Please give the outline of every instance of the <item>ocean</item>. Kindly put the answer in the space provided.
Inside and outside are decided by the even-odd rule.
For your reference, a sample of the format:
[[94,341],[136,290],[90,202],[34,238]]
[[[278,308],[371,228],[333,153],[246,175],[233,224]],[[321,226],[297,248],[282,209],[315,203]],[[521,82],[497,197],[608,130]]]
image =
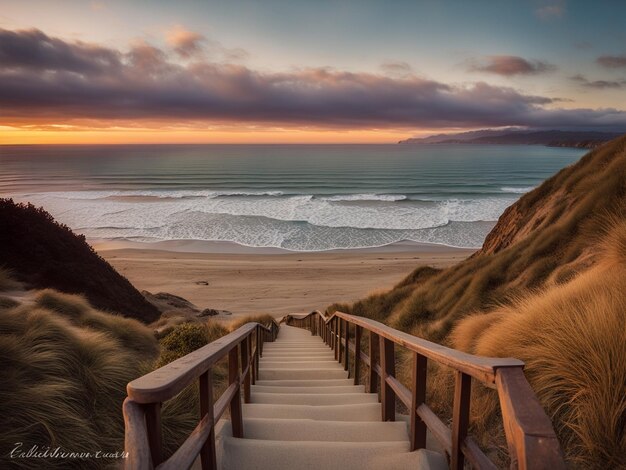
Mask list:
[[58,220],[89,239],[124,240],[148,243],[167,240],[227,241],[250,247],[271,247],[302,251],[379,247],[403,241],[477,249],[504,210],[526,192],[583,155],[585,150],[537,146],[455,145],[102,145],[98,146],[0,146],[0,195],[44,207]]

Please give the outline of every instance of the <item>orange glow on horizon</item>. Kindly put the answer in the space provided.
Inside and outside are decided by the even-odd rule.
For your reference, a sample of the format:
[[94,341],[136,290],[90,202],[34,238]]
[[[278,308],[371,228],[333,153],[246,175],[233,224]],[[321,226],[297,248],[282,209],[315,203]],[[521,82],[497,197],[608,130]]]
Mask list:
[[32,144],[194,144],[357,144],[377,144],[394,143],[414,136],[431,135],[433,131],[422,130],[418,131],[377,129],[371,130],[320,130],[286,129],[225,130],[169,129],[96,129],[74,130],[29,129],[0,127],[0,144],[7,145]]

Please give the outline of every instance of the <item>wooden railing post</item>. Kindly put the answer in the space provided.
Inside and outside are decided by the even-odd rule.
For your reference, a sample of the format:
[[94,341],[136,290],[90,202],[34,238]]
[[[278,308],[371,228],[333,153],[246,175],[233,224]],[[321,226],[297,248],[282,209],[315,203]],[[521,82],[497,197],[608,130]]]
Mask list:
[[348,371],[349,373],[349,351],[350,327],[350,323],[346,320],[344,324],[345,330],[345,335],[344,333],[345,338],[344,361],[344,370]]
[[251,371],[250,369],[251,377],[251,383],[253,386],[256,382],[256,356],[254,352],[253,344],[252,339],[252,334],[250,334],[247,339],[251,363]]
[[471,395],[471,376],[459,371],[455,371],[455,387],[453,407],[452,428],[452,452],[450,460],[450,468],[453,470],[462,470],[464,466],[464,455],[462,451],[462,446],[466,438],[469,424],[470,401]]
[[241,366],[241,373],[246,375],[243,377],[244,391],[244,403],[250,403],[251,384],[250,375],[250,370],[248,367],[250,360],[248,349],[248,343],[246,337],[240,344]]
[[427,429],[426,425],[423,421],[417,414],[417,408],[421,405],[425,403],[426,395],[427,361],[426,357],[417,353],[413,353],[412,399],[410,410],[410,450],[413,451],[419,449],[425,448],[426,444],[426,439]]
[[[208,415],[208,419],[212,424],[214,421],[213,392],[211,369],[199,376],[200,408],[201,419]],[[208,436],[200,452],[202,470],[217,470],[215,443],[215,434],[214,425],[212,425]]]
[[255,377],[257,377],[258,379],[259,373],[260,351],[259,336],[259,327],[257,326],[255,333]]
[[361,349],[361,345],[362,327],[355,324],[355,343],[354,366],[354,384],[359,386],[360,379]]
[[237,351],[237,345],[229,351],[229,384],[236,384],[237,389],[230,402],[230,414],[233,437],[242,438],[243,436],[243,423],[240,388],[239,363]]
[[395,377],[395,362],[394,343],[390,340],[386,338],[380,337],[380,357],[381,371],[382,373],[380,379],[381,395],[382,421],[395,421],[395,400],[396,396],[394,390],[387,382],[387,376]]
[[158,466],[163,461],[162,450],[162,438],[161,415],[161,402],[157,403],[153,403],[145,405],[146,424],[148,435],[148,439],[152,461],[154,467]]
[[369,349],[370,365],[368,373],[368,393],[377,393],[378,390],[377,385],[378,382],[377,377],[377,373],[375,369],[377,362],[377,358],[379,355],[379,336],[371,331],[369,333]]
[[341,334],[342,320],[338,318],[337,317],[336,326],[336,335],[337,346],[335,352],[335,359],[339,362],[341,362],[342,347],[341,340]]

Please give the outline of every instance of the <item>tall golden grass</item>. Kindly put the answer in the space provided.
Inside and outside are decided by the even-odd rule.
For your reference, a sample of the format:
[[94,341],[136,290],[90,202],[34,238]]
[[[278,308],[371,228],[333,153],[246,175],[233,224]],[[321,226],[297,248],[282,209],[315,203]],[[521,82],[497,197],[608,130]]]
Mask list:
[[[41,297],[36,304],[14,306],[0,310],[0,368],[2,375],[0,382],[0,414],[4,418],[0,434],[0,468],[31,468],[38,465],[47,468],[108,468],[114,463],[109,460],[49,459],[39,462],[28,459],[9,459],[9,453],[17,442],[22,442],[24,451],[36,444],[43,449],[48,446],[76,452],[122,451],[124,430],[120,411],[125,395],[125,384],[148,370],[157,353],[156,339],[152,338],[152,348],[146,347],[152,332],[138,322],[92,310],[81,298],[46,291],[45,298],[48,303],[55,303],[54,311],[43,305]],[[131,344],[120,333],[123,328],[131,329],[138,337],[139,348]]]
[[[484,315],[471,316],[460,322],[451,335],[452,344],[457,348],[479,355],[499,357],[517,357],[526,363],[525,373],[533,389],[551,418],[571,464],[581,468],[626,468],[626,267],[606,263],[582,274],[567,285],[553,287],[537,294],[519,299],[514,304]],[[486,428],[485,423],[499,410],[493,393],[479,393],[474,410],[475,425]]]
[[0,268],[0,291],[6,291],[18,289],[22,288],[22,284],[12,279],[10,270],[6,269]]
[[267,327],[274,321],[274,317],[269,314],[259,314],[255,315],[250,315],[241,317],[234,321],[230,325],[230,330],[233,331],[250,322],[254,322],[259,323]]
[[[117,468],[121,462],[104,459],[49,459],[39,462],[28,459],[11,459],[9,454],[17,442],[22,442],[24,451],[37,444],[41,449],[60,447],[68,452],[123,451],[124,427],[121,407],[126,394],[126,383],[229,332],[216,322],[185,324],[174,327],[158,342],[153,331],[138,321],[96,310],[81,296],[64,294],[48,289],[37,293],[31,302],[21,305],[10,299],[0,303],[0,369],[4,373],[0,382],[0,413],[4,420],[0,432],[0,468],[32,468],[41,464],[41,468],[76,469],[94,469]],[[197,387],[190,387],[164,405],[162,412],[165,454],[171,456],[197,424],[199,417]],[[216,397],[225,388],[226,364],[220,363],[213,370]]]

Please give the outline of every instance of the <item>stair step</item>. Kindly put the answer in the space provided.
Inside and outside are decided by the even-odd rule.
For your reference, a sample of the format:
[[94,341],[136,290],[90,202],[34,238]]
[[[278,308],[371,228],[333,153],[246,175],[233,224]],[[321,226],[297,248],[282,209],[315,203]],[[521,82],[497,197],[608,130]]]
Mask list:
[[264,364],[266,362],[280,361],[281,362],[304,362],[327,361],[332,361],[336,362],[333,355],[317,355],[313,356],[309,355],[300,355],[296,356],[290,355],[264,355],[260,360],[260,364]]
[[316,406],[310,405],[270,404],[243,404],[243,416],[246,418],[266,418],[289,419],[308,419],[330,421],[381,421],[381,405],[377,403],[368,403],[366,404],[334,405],[320,405]]
[[305,330],[283,325],[276,341],[266,343],[259,365],[258,379],[251,388],[251,403],[242,404],[244,438],[233,438],[230,423],[221,419],[216,428],[218,467],[227,470],[251,469],[266,470],[317,470],[321,468],[333,470],[404,470],[409,468],[419,470],[437,470],[447,468],[447,462],[443,455],[426,450],[409,452],[409,437],[407,421],[381,422],[381,408],[377,394],[365,393],[364,385],[354,385],[354,381],[335,358],[334,353],[319,337],[315,337]]
[[317,361],[304,361],[300,362],[292,361],[284,361],[276,359],[266,359],[259,364],[264,369],[320,369],[342,369],[342,366],[338,362],[333,360]]
[[251,403],[270,404],[284,404],[321,405],[340,405],[347,404],[378,403],[378,398],[377,394],[354,393],[332,394],[313,394],[315,393],[303,394],[275,393],[262,393],[254,392],[251,397]]
[[397,441],[406,442],[408,438],[406,422],[359,422],[337,421],[321,421],[301,419],[281,419],[253,418],[244,420],[245,437],[249,439],[279,440],[290,441],[319,441],[342,442],[368,442]]
[[338,442],[282,441],[247,439],[240,439],[223,436],[221,440],[223,448],[221,467],[225,470],[253,469],[258,470],[290,470],[296,468],[300,470],[344,470],[348,469],[371,470],[404,470],[408,468],[416,469],[447,468],[447,464],[440,468],[443,458],[433,459],[430,451],[409,452],[408,442]]
[[277,393],[304,394],[308,393],[321,394],[355,393],[364,393],[366,388],[362,385],[336,386],[314,386],[310,387],[304,386],[276,386],[256,385],[252,385],[251,389],[253,393],[257,392],[262,393]]
[[339,369],[309,369],[305,370],[295,369],[277,369],[259,368],[259,378],[263,380],[283,380],[312,379],[337,379],[348,378],[348,374],[346,371]]
[[256,380],[255,385],[264,385],[276,387],[280,386],[295,387],[316,387],[339,386],[346,386],[355,384],[353,379],[330,379],[326,380],[322,379],[278,379],[276,380]]
[[305,352],[303,351],[312,352],[326,352],[331,351],[326,346],[321,345],[317,346],[302,346],[298,347],[294,346],[276,346],[272,347],[266,346],[263,347],[263,352],[269,351],[276,352],[286,352],[290,351],[297,352]]

